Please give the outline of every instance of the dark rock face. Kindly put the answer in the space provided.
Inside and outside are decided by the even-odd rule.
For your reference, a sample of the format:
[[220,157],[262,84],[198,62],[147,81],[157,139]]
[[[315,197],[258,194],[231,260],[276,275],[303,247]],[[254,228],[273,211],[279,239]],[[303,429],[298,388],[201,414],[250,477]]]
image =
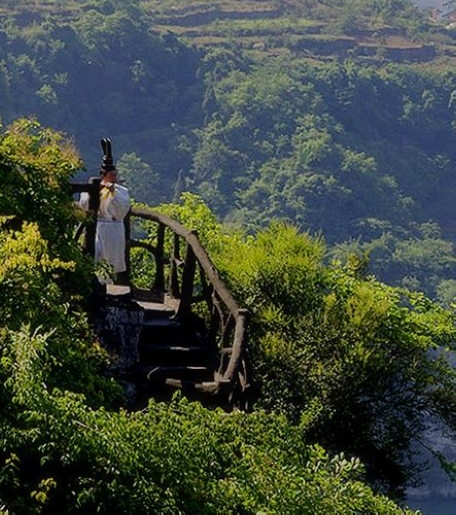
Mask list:
[[134,380],[134,371],[139,361],[139,355],[138,346],[144,318],[144,310],[130,298],[130,293],[121,295],[98,295],[93,319],[94,329],[102,346],[112,357],[112,364],[107,372],[113,376],[123,385],[128,402],[134,402],[137,390]]
[[113,373],[121,376],[139,361],[138,345],[144,314],[137,306],[119,302],[118,304],[106,304],[100,309],[99,316],[97,320],[97,332],[104,348],[113,356],[114,360],[111,368]]

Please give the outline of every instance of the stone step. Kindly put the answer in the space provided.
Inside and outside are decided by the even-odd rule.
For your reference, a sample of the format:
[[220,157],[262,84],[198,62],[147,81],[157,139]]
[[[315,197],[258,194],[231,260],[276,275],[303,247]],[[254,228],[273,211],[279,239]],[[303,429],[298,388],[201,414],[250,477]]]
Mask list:
[[204,336],[198,332],[193,326],[186,326],[173,319],[163,319],[157,318],[157,319],[145,321],[141,323],[141,330],[139,342],[140,345],[156,345],[161,344],[181,346],[200,346],[204,341]]
[[168,378],[165,382],[166,385],[176,389],[179,389],[188,394],[188,393],[199,392],[209,394],[216,394],[219,389],[219,383],[215,381],[205,381],[201,382],[187,381],[178,379]]
[[181,323],[175,319],[170,318],[163,316],[159,317],[143,320],[140,324],[144,329],[151,328],[154,330],[158,328],[163,328],[176,329],[182,327]]
[[144,366],[147,363],[155,366],[176,365],[182,366],[186,365],[191,366],[206,364],[208,356],[207,348],[203,346],[193,346],[174,344],[159,344],[150,343],[139,345],[138,349],[139,353],[139,359]]
[[169,330],[164,330],[166,329],[152,331],[150,330],[141,332],[139,340],[139,348],[154,345],[183,346],[198,346],[198,339],[194,333],[186,331],[180,328],[181,329]]
[[213,379],[213,372],[208,367],[195,365],[193,366],[177,365],[175,366],[157,366],[153,368],[147,367],[145,371],[148,380],[153,382],[155,381],[165,383],[170,379],[182,380],[199,381],[197,382],[209,381]]
[[122,296],[131,295],[131,288],[128,286],[119,285],[111,284],[105,284],[106,290],[106,295],[109,296],[113,296],[118,297]]
[[106,284],[102,286],[106,289],[105,295],[107,302],[116,304],[129,302],[143,312],[145,320],[156,318],[169,318],[175,315],[178,306],[178,302],[172,299],[167,295],[159,294],[155,292],[151,291],[132,289],[128,286],[112,284]]
[[145,320],[154,319],[158,317],[164,318],[165,317],[169,318],[175,315],[175,310],[170,306],[166,304],[153,302],[143,302],[135,301],[138,305],[143,311]]

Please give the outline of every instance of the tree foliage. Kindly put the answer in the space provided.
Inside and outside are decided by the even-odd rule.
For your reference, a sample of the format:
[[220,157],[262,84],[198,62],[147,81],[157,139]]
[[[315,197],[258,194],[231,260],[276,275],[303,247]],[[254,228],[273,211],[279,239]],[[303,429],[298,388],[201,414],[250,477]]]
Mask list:
[[[177,397],[170,405],[150,401],[147,410],[135,412],[112,409],[119,399],[119,388],[103,376],[104,354],[94,341],[82,308],[79,282],[87,280],[91,268],[70,237],[74,221],[71,196],[64,197],[56,185],[65,175],[68,180],[73,172],[70,159],[62,152],[61,136],[32,123],[22,122],[1,134],[0,145],[5,183],[12,193],[17,192],[12,203],[16,209],[6,214],[7,204],[2,205],[2,231],[0,235],[0,292],[1,297],[0,354],[0,510],[18,514],[63,513],[207,513],[323,513],[335,510],[339,513],[405,513],[394,502],[374,492],[364,482],[364,469],[357,457],[329,454],[318,444],[309,444],[305,436],[306,426],[293,425],[283,416],[258,410],[250,414],[207,409]],[[199,199],[188,196],[187,203],[192,209],[182,210],[182,216],[195,221],[212,220],[208,230],[217,235],[219,226]],[[42,182],[36,192],[31,184],[17,189],[12,186],[23,168],[32,169],[39,176]],[[56,216],[55,209],[61,217],[59,225],[67,231],[48,240],[42,235],[53,228],[48,221]],[[67,274],[66,288],[62,288],[61,276]],[[29,202],[35,209],[24,209]],[[49,155],[56,163],[49,165]]]
[[[163,208],[198,230],[230,284],[253,313],[251,336],[259,406],[286,414],[307,441],[319,442],[331,453],[342,451],[365,461],[368,481],[397,496],[414,471],[408,444],[419,436],[428,413],[454,426],[454,375],[444,350],[453,346],[453,320],[416,291],[422,290],[449,306],[455,303],[453,203],[456,191],[453,173],[456,81],[451,61],[452,32],[429,26],[427,19],[407,0],[288,1],[280,6],[294,20],[255,25],[269,34],[262,44],[267,53],[244,52],[237,35],[250,33],[254,25],[226,24],[221,31],[232,35],[221,47],[192,46],[171,32],[159,34],[156,26],[175,15],[185,18],[198,2],[189,6],[180,0],[171,2],[106,0],[85,2],[77,17],[67,4],[66,17],[31,14],[2,18],[0,37],[0,115],[5,122],[36,113],[42,122],[72,134],[92,169],[99,165],[98,138],[107,134],[115,141],[116,159],[138,201],[166,203],[188,189],[200,195],[213,211],[198,197],[184,194],[184,206]],[[74,171],[82,174],[80,161],[65,140],[31,120],[9,126],[0,137],[1,192],[0,283],[2,406],[5,450],[0,499],[10,491],[18,511],[44,511],[62,498],[70,505],[75,500],[52,470],[40,468],[47,459],[47,419],[59,426],[57,450],[72,440],[58,424],[74,410],[87,428],[100,415],[106,425],[129,427],[129,417],[85,408],[118,402],[118,389],[100,376],[106,357],[93,340],[80,308],[92,268],[70,239],[75,219],[66,185]],[[87,437],[71,464],[93,472],[89,479],[78,475],[76,510],[90,510],[104,495],[111,512],[116,501],[123,510],[128,496],[140,505],[133,491],[139,481],[143,495],[159,510],[182,510],[179,494],[192,506],[191,488],[209,487],[195,475],[169,495],[165,480],[149,486],[145,462],[132,462],[125,488],[111,488],[111,453],[105,462],[95,451],[104,445]],[[444,42],[439,59],[415,66],[404,56],[402,65],[390,63],[390,34],[420,41]],[[253,465],[246,473],[259,492],[244,484],[222,499],[234,510],[265,510],[260,495],[272,497],[271,476],[255,476]],[[288,509],[294,483],[289,473],[276,509]],[[250,237],[226,235],[216,219],[247,230]],[[151,264],[140,255],[139,281],[147,282]],[[375,499],[363,511],[396,510]],[[220,492],[204,506],[217,512]],[[28,454],[38,475],[28,481]],[[366,275],[367,271],[400,288],[389,287]],[[59,449],[50,461],[61,470]],[[372,47],[352,44],[367,36]],[[275,223],[284,220],[300,230]],[[82,392],[85,399],[62,391]],[[291,24],[300,33],[286,34]],[[22,10],[21,1],[7,8]],[[34,405],[23,403],[29,393]],[[332,481],[334,469],[324,469]],[[326,482],[320,490],[333,492]],[[267,471],[269,461],[258,460]],[[97,483],[97,473],[107,484]]]
[[161,37],[150,33],[145,12],[135,0],[124,2],[88,2],[76,20],[64,21],[58,16],[49,16],[23,25],[12,17],[3,24],[4,49],[0,69],[5,70],[5,80],[0,82],[3,87],[0,95],[5,104],[0,115],[7,124],[19,117],[38,115],[41,123],[72,133],[92,170],[99,166],[99,138],[107,134],[114,142],[115,157],[119,158],[124,154],[141,153],[141,159],[161,171],[165,193],[149,186],[150,201],[160,201],[168,189],[172,189],[179,169],[188,159],[187,154],[175,152],[179,144],[179,138],[197,125],[201,118],[198,103],[201,92],[201,80],[196,76],[197,60],[194,52],[180,43],[170,35]]
[[[410,248],[411,240],[423,240],[418,227],[433,224],[441,231],[442,252],[451,252],[453,233],[449,212],[444,203],[454,196],[450,163],[454,157],[452,120],[453,115],[447,104],[453,78],[447,74],[428,74],[393,65],[381,70],[347,61],[317,68],[301,64],[268,64],[242,73],[236,70],[223,77],[214,87],[213,97],[217,100],[213,118],[198,135],[199,141],[188,186],[201,194],[211,207],[227,221],[234,222],[253,231],[277,219],[286,220],[316,234],[321,233],[331,245],[354,240],[359,241],[362,248],[369,248],[392,232],[399,245]],[[432,257],[422,258],[422,273],[434,276],[432,280],[419,280],[415,286],[434,296],[440,280],[452,278],[453,266],[444,266],[434,275]],[[400,285],[408,273],[402,268],[401,275],[393,271],[395,259],[408,259],[405,254],[390,261],[385,268],[372,252],[373,269],[384,281]],[[443,183],[448,190],[442,191]]]
[[[51,388],[57,386],[85,393],[90,404],[117,402],[121,399],[120,388],[103,378],[101,373],[108,363],[108,357],[97,344],[82,313],[89,293],[93,266],[71,237],[77,220],[68,182],[80,164],[79,156],[63,135],[42,127],[35,121],[19,120],[0,134],[0,157],[3,188],[0,197],[0,300],[2,356],[8,363],[14,362],[14,354],[10,355],[10,344],[22,334],[46,335],[47,354],[43,367],[43,381]],[[1,375],[4,382],[9,373],[5,368]]]
[[[253,235],[230,231],[215,220],[209,209],[196,197],[186,194],[179,205],[160,206],[160,210],[178,219],[189,228],[194,228],[240,303],[249,308],[249,355],[253,371],[257,406],[286,415],[292,424],[300,424],[306,439],[317,442],[333,452],[359,457],[365,465],[369,481],[383,491],[400,498],[407,486],[419,480],[422,465],[414,454],[415,443],[420,441],[429,420],[440,419],[445,427],[453,429],[456,404],[456,376],[451,362],[456,333],[453,314],[430,301],[424,295],[405,288],[387,286],[368,274],[368,255],[350,253],[328,265],[328,250],[322,238],[316,238],[282,222],[277,222]],[[438,229],[431,224],[421,227],[423,236],[431,239],[430,247],[437,247]]]
[[252,514],[264,511],[279,513],[326,513],[335,509],[343,515],[357,512],[391,514],[405,512],[389,500],[375,494],[361,482],[362,468],[358,460],[339,455],[330,458],[319,445],[311,446],[304,443],[301,432],[288,424],[284,418],[259,412],[250,415],[207,410],[199,405],[176,399],[170,406],[150,401],[147,411],[132,413],[89,409],[77,395],[55,391],[52,395],[31,397],[25,382],[16,377],[15,390],[27,394],[17,421],[23,428],[19,431],[7,430],[8,439],[2,443],[4,463],[0,473],[0,491],[4,502],[15,513],[51,513],[59,510],[68,513],[166,513],[245,513]]
[[455,330],[453,316],[424,297],[405,289],[390,287],[365,274],[366,262],[353,257],[347,264],[324,265],[325,248],[323,243],[282,224],[276,224],[243,242],[238,239],[223,249],[218,263],[238,297],[252,312],[250,349],[255,379],[260,385],[259,406],[286,414],[291,421],[304,423],[307,438],[323,444],[326,448],[359,457],[366,465],[369,479],[380,488],[400,497],[406,484],[415,479],[419,466],[412,458],[411,443],[420,438],[430,415],[435,416],[453,428],[456,397],[456,377],[451,361],[450,349],[454,349]]

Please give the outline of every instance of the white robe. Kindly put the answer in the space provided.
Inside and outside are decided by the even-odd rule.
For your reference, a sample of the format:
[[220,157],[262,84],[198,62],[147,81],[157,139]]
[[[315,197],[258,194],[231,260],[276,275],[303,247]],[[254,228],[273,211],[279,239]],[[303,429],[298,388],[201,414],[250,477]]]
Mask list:
[[[102,188],[100,194],[100,205],[98,215],[95,242],[95,258],[96,262],[107,261],[113,268],[114,273],[124,272],[126,270],[125,253],[126,238],[125,237],[125,229],[123,221],[130,208],[130,200],[129,193],[127,188],[118,184],[115,184],[113,193],[106,188]],[[80,205],[83,209],[88,210],[88,194],[81,194]]]

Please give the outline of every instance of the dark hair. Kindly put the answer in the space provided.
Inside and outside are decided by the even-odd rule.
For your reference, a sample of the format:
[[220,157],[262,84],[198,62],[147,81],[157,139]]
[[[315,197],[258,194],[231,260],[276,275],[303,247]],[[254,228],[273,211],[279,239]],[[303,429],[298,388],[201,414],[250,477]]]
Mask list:
[[100,175],[103,176],[112,171],[117,171],[115,166],[113,165],[105,165],[100,168]]

